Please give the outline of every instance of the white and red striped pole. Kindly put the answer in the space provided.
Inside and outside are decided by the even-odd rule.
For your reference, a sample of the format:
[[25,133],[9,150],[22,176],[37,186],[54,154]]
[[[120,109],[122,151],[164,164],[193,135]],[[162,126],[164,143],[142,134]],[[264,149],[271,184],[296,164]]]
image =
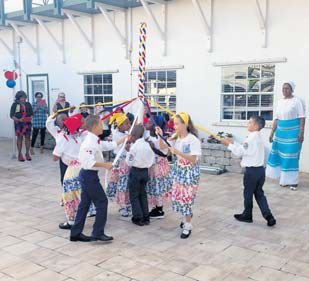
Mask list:
[[141,23],[139,39],[139,75],[138,73],[139,83],[138,96],[139,96],[143,97],[145,92],[145,84],[146,76],[145,78],[146,66],[146,49],[147,29],[147,24],[145,23]]

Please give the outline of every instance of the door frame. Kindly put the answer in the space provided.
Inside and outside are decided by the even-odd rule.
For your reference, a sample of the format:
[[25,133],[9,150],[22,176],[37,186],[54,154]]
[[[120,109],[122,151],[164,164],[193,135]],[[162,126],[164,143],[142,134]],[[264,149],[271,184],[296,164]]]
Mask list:
[[49,81],[49,77],[48,73],[42,73],[38,74],[27,74],[26,76],[27,90],[28,96],[29,94],[29,78],[34,77],[46,77],[47,85],[47,93],[44,93],[47,95],[48,105],[48,112],[50,112],[50,98]]

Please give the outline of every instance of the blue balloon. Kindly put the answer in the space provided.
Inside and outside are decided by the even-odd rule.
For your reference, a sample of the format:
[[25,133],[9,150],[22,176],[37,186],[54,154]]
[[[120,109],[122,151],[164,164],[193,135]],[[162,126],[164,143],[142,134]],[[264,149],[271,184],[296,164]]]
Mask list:
[[8,86],[6,87],[13,88],[17,85],[16,84],[15,80],[7,80],[6,84]]

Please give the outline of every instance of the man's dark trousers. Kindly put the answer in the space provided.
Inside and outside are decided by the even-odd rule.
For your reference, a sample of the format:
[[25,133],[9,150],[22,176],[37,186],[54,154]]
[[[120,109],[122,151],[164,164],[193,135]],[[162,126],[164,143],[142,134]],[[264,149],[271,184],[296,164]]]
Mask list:
[[254,196],[263,216],[265,219],[269,216],[272,215],[270,210],[268,204],[266,197],[264,194],[263,187],[265,180],[265,168],[261,166],[262,167],[246,167],[246,168],[243,180],[244,188],[244,210],[243,215],[247,217],[252,217],[253,201],[253,196]]
[[74,225],[71,230],[71,236],[75,237],[82,233],[87,215],[91,202],[93,202],[96,208],[96,213],[95,222],[93,226],[92,237],[101,237],[104,233],[104,228],[106,223],[107,217],[108,200],[99,179],[98,175],[98,171],[81,169],[79,176],[81,184],[82,190],[81,195],[81,199],[76,216]]

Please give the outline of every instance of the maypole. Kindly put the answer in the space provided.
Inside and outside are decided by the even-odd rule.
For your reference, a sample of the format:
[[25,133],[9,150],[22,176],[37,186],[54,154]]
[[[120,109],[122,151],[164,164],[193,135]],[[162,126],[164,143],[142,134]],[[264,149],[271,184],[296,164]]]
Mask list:
[[138,96],[143,97],[144,97],[145,91],[145,83],[146,77],[145,79],[146,69],[146,49],[147,29],[147,24],[145,23],[141,23],[139,39],[139,73],[138,75],[139,81]]
[[[145,23],[141,23],[140,29],[139,40],[139,64],[138,85],[138,97],[143,98],[144,98],[145,88],[145,82],[146,60],[146,44],[147,24]],[[129,134],[131,133],[134,127],[139,119],[142,123],[143,121],[143,112],[144,114],[143,107],[144,109],[143,104],[140,99],[135,100],[140,102],[140,107],[137,111],[135,118],[130,129]],[[113,162],[113,167],[117,166],[117,163],[126,146],[127,140],[126,140],[117,154]],[[105,186],[109,185],[108,184],[108,179],[109,175],[108,170],[106,170],[105,177]]]

